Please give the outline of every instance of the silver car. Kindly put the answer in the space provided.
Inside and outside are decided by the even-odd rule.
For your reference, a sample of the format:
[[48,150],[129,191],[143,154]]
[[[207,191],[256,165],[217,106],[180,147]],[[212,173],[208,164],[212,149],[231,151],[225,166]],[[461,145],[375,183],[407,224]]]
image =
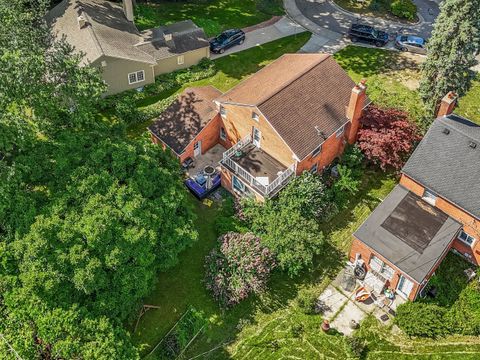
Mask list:
[[405,35],[401,35],[396,38],[395,44],[394,44],[396,48],[402,51],[409,51],[414,53],[423,54],[427,54],[426,44],[426,40],[421,37],[415,36]]

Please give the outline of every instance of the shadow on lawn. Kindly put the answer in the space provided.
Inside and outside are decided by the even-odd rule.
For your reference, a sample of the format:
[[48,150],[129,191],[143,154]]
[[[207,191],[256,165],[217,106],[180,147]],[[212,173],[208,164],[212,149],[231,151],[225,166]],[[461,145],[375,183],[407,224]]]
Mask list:
[[417,68],[419,63],[415,59],[400,52],[382,49],[368,48],[350,45],[335,54],[334,56],[336,60],[345,70],[365,77],[382,74],[389,71],[394,70]]

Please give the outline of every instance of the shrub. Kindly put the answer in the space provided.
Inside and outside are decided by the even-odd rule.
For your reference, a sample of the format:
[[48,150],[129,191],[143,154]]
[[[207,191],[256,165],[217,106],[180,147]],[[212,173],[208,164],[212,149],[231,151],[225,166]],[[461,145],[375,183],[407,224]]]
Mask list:
[[318,296],[317,292],[313,289],[303,289],[298,292],[297,299],[296,298],[297,307],[305,314],[314,314],[316,313],[316,309]]
[[408,157],[413,150],[415,145],[421,138],[418,133],[418,130],[415,124],[408,120],[408,113],[394,109],[384,109],[374,106],[370,106],[364,113],[361,120],[362,126],[358,133],[358,146],[369,161],[378,165],[384,171],[388,168],[392,168],[396,170],[400,170]]
[[352,353],[353,357],[357,359],[361,359],[365,352],[366,348],[366,341],[363,339],[357,336],[353,336],[351,337],[346,337],[347,350],[348,350]]
[[251,293],[259,293],[264,289],[271,271],[275,265],[274,258],[270,250],[262,245],[259,238],[250,233],[244,234],[230,232],[219,238],[219,247],[212,250],[210,254],[206,257],[206,281],[207,289],[211,290],[216,300],[220,302],[222,306],[231,306],[246,298]]
[[352,172],[356,177],[360,177],[362,172],[363,167],[364,156],[361,150],[358,146],[354,145],[349,145],[345,150],[341,158],[340,164],[344,165],[352,170]]
[[246,232],[245,226],[242,224],[242,220],[240,220],[236,214],[236,210],[239,208],[238,203],[233,197],[228,194],[225,198],[221,205],[219,212],[215,220],[215,225],[216,231],[218,236],[225,234],[229,232]]
[[407,302],[407,303],[400,305],[397,310],[397,314],[395,318],[395,322],[407,335],[411,336],[428,337],[435,338],[444,335],[448,333],[448,325],[445,318],[446,310],[443,308],[433,304],[427,304],[419,302]]
[[338,209],[342,209],[346,207],[352,198],[355,196],[359,189],[360,184],[360,180],[358,178],[358,173],[350,168],[344,165],[337,165],[338,174],[338,178],[333,184],[330,189],[330,197],[332,202],[336,205]]
[[450,309],[447,314],[447,321],[450,326],[450,331],[457,334],[477,336],[480,335],[480,291],[478,283],[476,281],[469,284],[461,293],[458,299]]
[[391,4],[390,10],[393,15],[410,20],[414,20],[416,17],[417,11],[417,7],[413,1],[411,0],[394,0]]
[[305,329],[304,328],[303,324],[299,323],[298,323],[291,325],[290,331],[291,335],[295,338],[299,338],[304,332]]
[[115,105],[115,113],[118,118],[122,120],[128,125],[138,122],[144,121],[143,115],[138,109],[135,101],[131,96],[126,96],[118,101]]
[[283,189],[278,198],[278,206],[295,208],[299,210],[303,217],[310,219],[322,220],[327,216],[328,202],[324,184],[319,176],[306,171],[303,174],[295,178]]

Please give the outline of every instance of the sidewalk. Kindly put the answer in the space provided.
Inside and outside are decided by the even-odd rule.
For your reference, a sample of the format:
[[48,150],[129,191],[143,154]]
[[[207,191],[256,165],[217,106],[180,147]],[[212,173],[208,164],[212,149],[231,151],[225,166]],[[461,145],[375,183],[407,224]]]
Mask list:
[[307,30],[294,21],[285,16],[283,16],[275,23],[264,27],[252,30],[246,33],[245,43],[235,46],[227,50],[222,54],[211,54],[211,58],[212,60],[257,46],[288,36],[298,34]]

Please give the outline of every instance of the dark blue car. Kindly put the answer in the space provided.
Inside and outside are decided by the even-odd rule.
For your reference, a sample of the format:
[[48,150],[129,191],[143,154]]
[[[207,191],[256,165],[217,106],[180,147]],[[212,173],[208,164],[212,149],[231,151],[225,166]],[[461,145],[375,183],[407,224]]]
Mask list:
[[239,45],[243,43],[245,39],[245,34],[243,30],[237,29],[230,29],[232,30],[227,30],[223,32],[218,36],[211,40],[210,41],[210,50],[215,53],[219,53],[221,54],[225,52],[225,50],[235,45]]

